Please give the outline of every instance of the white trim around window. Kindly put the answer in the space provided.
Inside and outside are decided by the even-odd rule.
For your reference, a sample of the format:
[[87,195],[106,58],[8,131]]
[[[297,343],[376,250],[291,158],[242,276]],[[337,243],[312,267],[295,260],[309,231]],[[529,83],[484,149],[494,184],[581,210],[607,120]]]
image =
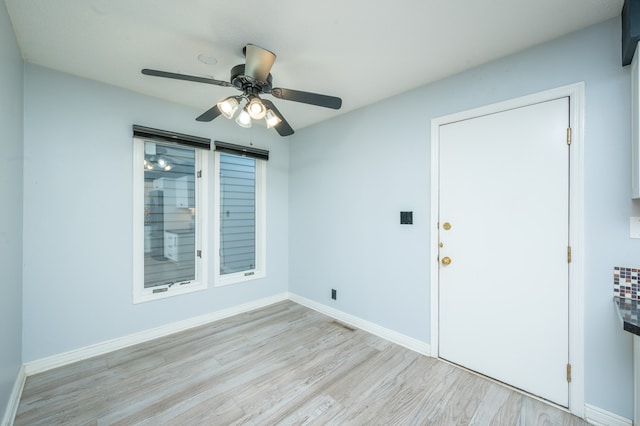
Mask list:
[[222,273],[224,268],[223,261],[221,218],[221,197],[222,193],[221,164],[221,156],[234,155],[215,151],[214,156],[214,215],[214,286],[223,286],[266,277],[266,160],[255,159],[255,265],[251,268],[229,273]]
[[[145,183],[145,143],[151,141],[134,136],[133,161],[133,285],[133,304],[156,300],[206,289],[208,285],[207,268],[208,241],[206,237],[208,233],[207,229],[208,183],[208,161],[209,150],[195,149],[195,171],[200,177],[194,176],[195,189],[193,205],[184,207],[192,209],[195,217],[195,249],[193,255],[195,259],[195,279],[186,281],[165,284],[145,288],[145,256],[149,254],[145,247]],[[200,256],[196,255],[200,250]]]

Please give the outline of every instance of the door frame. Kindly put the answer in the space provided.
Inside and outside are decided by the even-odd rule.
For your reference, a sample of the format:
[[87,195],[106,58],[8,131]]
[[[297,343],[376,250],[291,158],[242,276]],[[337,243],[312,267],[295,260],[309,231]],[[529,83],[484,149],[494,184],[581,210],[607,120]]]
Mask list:
[[439,268],[438,255],[439,185],[439,165],[440,161],[439,146],[439,126],[451,123],[565,97],[569,97],[569,121],[572,131],[569,178],[570,185],[569,204],[570,213],[569,238],[572,251],[572,259],[569,265],[569,362],[572,367],[569,388],[569,410],[577,416],[583,418],[585,409],[584,402],[584,237],[584,153],[583,149],[584,129],[584,81],[574,84],[565,86],[436,118],[431,119],[431,180],[430,259],[431,315],[430,340],[431,356],[439,359]]

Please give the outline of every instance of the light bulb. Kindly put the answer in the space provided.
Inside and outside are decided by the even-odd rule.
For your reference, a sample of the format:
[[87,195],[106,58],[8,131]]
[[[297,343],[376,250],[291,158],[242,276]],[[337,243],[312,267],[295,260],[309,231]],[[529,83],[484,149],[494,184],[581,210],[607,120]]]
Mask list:
[[269,108],[266,112],[265,119],[267,126],[267,128],[271,128],[279,124],[282,120],[270,109]]
[[172,168],[173,167],[169,164],[167,164],[164,168],[165,171],[170,171]]
[[158,161],[158,165],[163,168],[167,165],[165,160],[162,158],[161,157]]
[[231,96],[217,103],[217,106],[219,110],[226,119],[231,119],[237,110],[239,106],[239,101],[236,97]]
[[266,112],[266,108],[262,103],[259,97],[255,96],[251,96],[248,104],[247,105],[247,109],[250,116],[254,119],[258,120],[264,118]]
[[251,121],[251,117],[249,113],[245,107],[240,113],[236,119],[236,123],[242,127],[246,128],[250,128],[252,125]]

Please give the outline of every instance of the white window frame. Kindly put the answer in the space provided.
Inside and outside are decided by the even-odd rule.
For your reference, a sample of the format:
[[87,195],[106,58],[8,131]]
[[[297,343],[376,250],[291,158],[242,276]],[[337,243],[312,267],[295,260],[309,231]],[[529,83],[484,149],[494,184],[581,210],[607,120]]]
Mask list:
[[220,228],[221,223],[220,218],[221,211],[220,210],[221,205],[220,201],[221,191],[220,166],[220,151],[214,151],[214,234],[215,235],[214,242],[214,287],[222,286],[244,282],[266,277],[266,165],[267,161],[256,158],[256,252],[256,264],[254,269],[228,274],[220,274],[221,265]]
[[197,171],[201,171],[201,177],[195,180],[196,234],[195,238],[196,250],[201,250],[201,256],[196,257],[196,279],[187,284],[181,285],[167,285],[150,288],[144,288],[144,174],[145,142],[157,142],[152,140],[138,137],[134,137],[133,170],[133,298],[134,304],[185,294],[207,289],[208,285],[208,269],[207,265],[208,243],[207,211],[208,207],[208,172],[209,150],[195,148],[195,167]]

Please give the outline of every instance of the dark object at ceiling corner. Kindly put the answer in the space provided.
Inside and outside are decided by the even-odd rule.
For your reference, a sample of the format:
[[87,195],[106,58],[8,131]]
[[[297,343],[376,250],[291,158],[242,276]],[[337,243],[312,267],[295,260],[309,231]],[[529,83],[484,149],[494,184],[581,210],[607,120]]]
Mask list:
[[633,58],[637,43],[640,41],[640,0],[625,0],[623,6],[621,15],[622,29],[622,65],[625,66],[630,64]]

